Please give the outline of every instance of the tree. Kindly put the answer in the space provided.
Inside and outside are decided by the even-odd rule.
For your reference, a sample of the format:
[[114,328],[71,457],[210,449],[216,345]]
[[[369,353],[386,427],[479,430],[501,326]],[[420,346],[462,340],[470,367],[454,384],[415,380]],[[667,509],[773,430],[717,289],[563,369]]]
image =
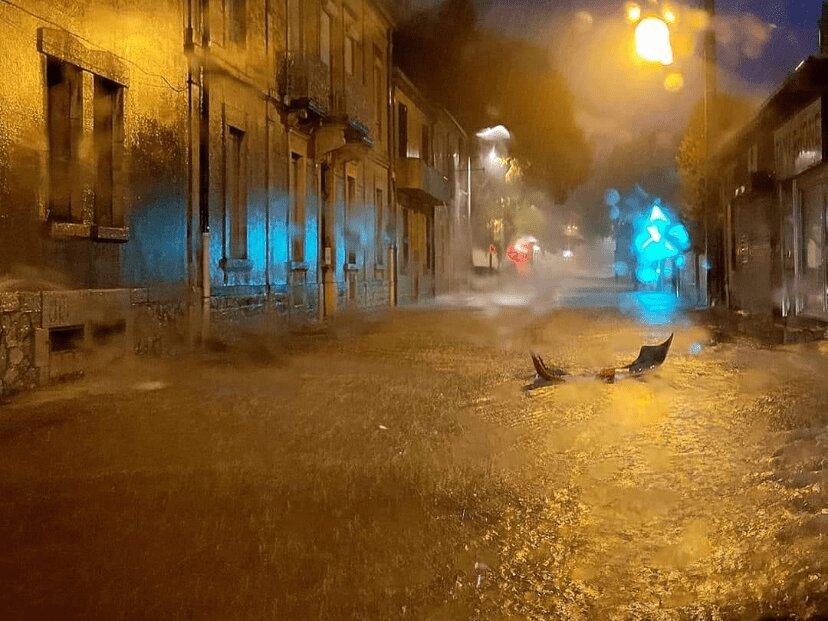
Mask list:
[[[705,128],[704,101],[700,100],[693,109],[688,126],[683,135],[679,145],[677,159],[680,182],[680,194],[683,212],[686,217],[698,224],[703,217],[705,202],[705,163],[707,159]],[[711,148],[713,152],[745,125],[753,117],[755,108],[750,101],[742,97],[719,92],[715,100],[715,121],[712,131],[713,142]]]
[[631,140],[616,143],[606,155],[595,166],[595,171],[590,180],[574,193],[571,203],[581,216],[583,234],[590,239],[598,239],[608,236],[612,231],[609,209],[605,202],[607,190],[615,189],[624,197],[634,193],[638,187],[668,204],[674,205],[678,191],[678,179],[675,163],[675,156],[679,136],[662,132],[649,132],[634,136]]
[[523,161],[526,181],[551,193],[557,202],[562,203],[570,192],[586,179],[591,163],[591,152],[585,136],[575,121],[573,97],[562,75],[553,68],[545,49],[534,43],[489,31],[479,26],[473,0],[446,0],[441,6],[417,15],[401,26],[395,37],[395,61],[429,98],[451,111],[465,127],[473,131],[499,122],[509,128],[515,138],[510,145],[511,154]]

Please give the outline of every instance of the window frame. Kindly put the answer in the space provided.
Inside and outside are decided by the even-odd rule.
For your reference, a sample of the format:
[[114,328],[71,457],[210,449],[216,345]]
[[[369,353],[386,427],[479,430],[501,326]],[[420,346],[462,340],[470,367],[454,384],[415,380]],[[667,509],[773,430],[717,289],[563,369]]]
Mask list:
[[290,253],[291,262],[301,263],[305,260],[306,222],[307,165],[306,157],[301,153],[291,150],[289,166],[289,191]]
[[[225,146],[225,174],[224,195],[225,217],[225,257],[230,260],[245,261],[249,259],[249,217],[247,189],[247,134],[245,130],[235,125],[228,124],[227,128]],[[235,175],[235,183],[230,188],[230,181]]]

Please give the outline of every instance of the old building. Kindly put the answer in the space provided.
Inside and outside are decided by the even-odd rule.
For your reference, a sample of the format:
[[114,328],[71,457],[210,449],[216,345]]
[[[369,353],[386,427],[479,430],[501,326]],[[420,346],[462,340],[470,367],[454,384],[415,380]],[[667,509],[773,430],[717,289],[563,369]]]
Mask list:
[[394,110],[396,159],[395,163],[398,216],[399,245],[397,298],[402,301],[415,301],[447,292],[456,285],[461,271],[467,270],[467,263],[458,257],[470,257],[469,218],[469,158],[466,134],[455,120],[445,111],[431,105],[401,71],[394,70]]
[[301,289],[309,305],[317,298],[321,315],[330,316],[340,308],[388,306],[391,302],[394,207],[391,180],[389,105],[391,34],[391,18],[381,5],[368,2],[288,1],[287,48],[281,56],[281,94],[287,132],[290,206],[287,281],[295,295]]
[[[348,308],[380,308],[433,296],[461,282],[468,245],[468,164],[464,132],[448,114],[432,106],[391,66],[394,5],[376,0],[176,0],[135,2],[60,0],[52,3],[26,0],[0,5],[0,114],[4,129],[0,141],[0,394],[83,370],[85,350],[107,347],[110,352],[172,353],[248,314],[267,313],[290,322],[321,319]],[[400,128],[401,105],[411,110]]]
[[723,173],[719,185],[719,201],[725,224],[726,271],[725,276],[727,298],[731,308],[748,314],[820,320],[828,320],[828,285],[826,265],[826,197],[828,190],[828,164],[826,158],[826,113],[828,85],[828,8],[824,5],[820,55],[806,58],[763,105],[751,123],[718,153],[718,164]]
[[140,334],[142,327],[187,314],[190,273],[191,140],[199,118],[193,112],[190,68],[183,55],[181,3],[140,0],[131,3],[54,1],[0,4],[0,116],[3,126],[0,141],[0,274],[4,280],[0,297],[0,393],[80,370],[79,344],[152,349],[155,341]]

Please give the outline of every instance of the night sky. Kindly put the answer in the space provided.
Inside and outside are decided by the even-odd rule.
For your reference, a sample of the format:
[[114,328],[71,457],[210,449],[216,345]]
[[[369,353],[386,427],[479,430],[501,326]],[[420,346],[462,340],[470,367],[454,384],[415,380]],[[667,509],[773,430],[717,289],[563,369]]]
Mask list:
[[[776,85],[807,55],[815,53],[817,44],[817,26],[822,4],[821,0],[717,0],[716,5],[726,40],[732,25],[741,26],[743,35],[761,35],[763,23],[769,38],[764,42],[762,53],[753,57],[740,54],[728,49],[730,41],[720,41],[720,61],[724,70],[757,87],[756,92],[766,91]],[[481,0],[479,4],[482,15],[489,24],[509,25],[514,33],[531,35],[538,32],[538,25],[553,20],[560,22],[566,20],[567,16],[582,11],[587,11],[597,19],[622,19],[624,2],[617,0]],[[701,5],[700,1],[675,4],[693,7]],[[643,6],[648,0],[640,0]]]
[[[635,67],[628,57],[633,28],[624,19],[625,0],[477,0],[483,25],[514,35],[531,39],[547,47],[555,65],[563,74],[574,94],[579,121],[595,144],[598,153],[643,131],[659,131],[675,134],[684,128],[691,109],[702,95],[702,71],[699,46],[668,70]],[[817,52],[821,0],[717,0],[717,16],[719,85],[721,90],[750,98],[758,106],[806,56]],[[671,3],[684,25],[700,14],[701,0]],[[679,92],[667,93],[663,86],[667,70],[682,73],[685,85]],[[658,8],[658,0],[637,0],[645,8]],[[414,0],[423,8],[439,4],[440,0]],[[695,31],[692,38],[701,42],[701,31]]]

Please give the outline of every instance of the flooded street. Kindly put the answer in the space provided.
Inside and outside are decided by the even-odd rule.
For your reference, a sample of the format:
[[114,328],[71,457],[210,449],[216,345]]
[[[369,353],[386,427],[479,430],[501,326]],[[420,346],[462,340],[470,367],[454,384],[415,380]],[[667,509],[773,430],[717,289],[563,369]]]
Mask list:
[[[478,620],[811,618],[828,613],[828,351],[817,344],[764,348],[745,340],[718,338],[702,318],[676,317],[671,325],[648,325],[613,310],[556,310],[541,314],[503,307],[484,310],[457,308],[410,311],[339,323],[289,336],[272,336],[262,329],[185,361],[139,359],[108,366],[84,379],[13,399],[0,408],[0,606],[3,619],[381,619]],[[588,380],[524,393],[533,376],[529,349],[574,372],[630,363],[643,343],[658,343],[675,331],[673,350],[663,367],[647,377],[610,385]]]

